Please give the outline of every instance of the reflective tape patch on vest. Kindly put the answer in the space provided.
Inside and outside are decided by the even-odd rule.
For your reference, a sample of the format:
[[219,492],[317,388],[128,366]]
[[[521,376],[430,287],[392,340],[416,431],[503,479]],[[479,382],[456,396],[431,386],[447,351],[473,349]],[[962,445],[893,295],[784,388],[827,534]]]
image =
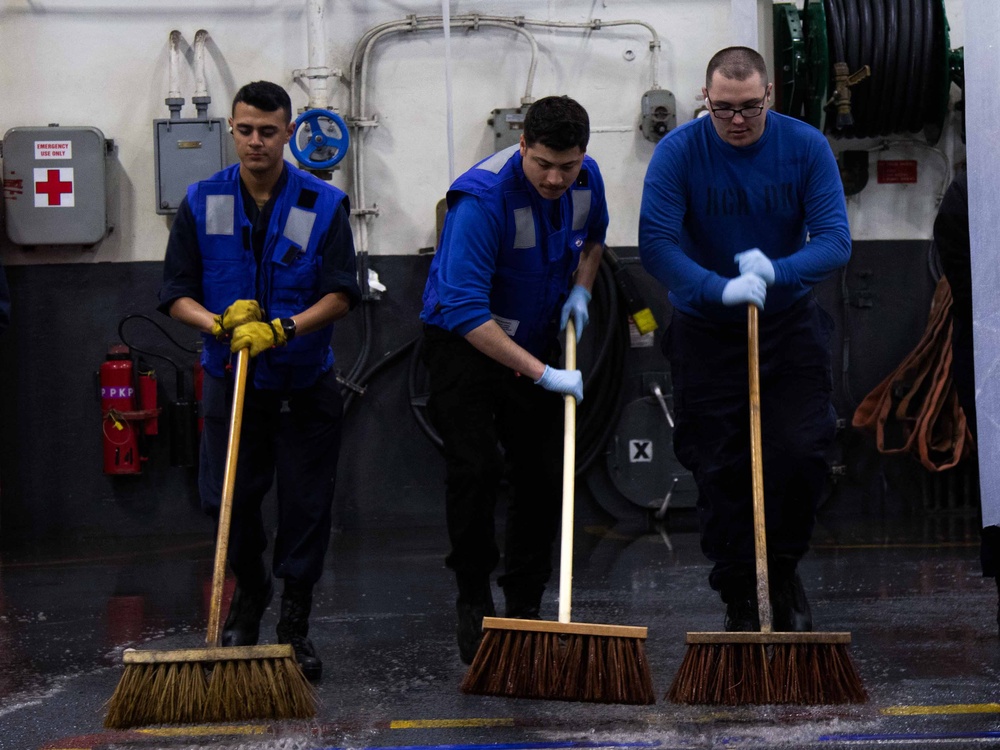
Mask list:
[[492,172],[498,174],[503,167],[513,155],[515,151],[519,150],[519,145],[516,144],[501,151],[497,152],[479,164],[476,168]]
[[572,231],[579,231],[586,228],[590,212],[592,190],[575,190],[571,191],[573,206],[573,210]]
[[234,195],[206,195],[206,235],[234,235]]
[[513,245],[513,249],[526,249],[535,247],[536,243],[535,224],[532,208],[530,206],[514,209],[513,214],[515,229],[515,236]]
[[301,248],[307,248],[312,230],[316,217],[315,213],[293,206],[290,210],[284,226],[283,235]]

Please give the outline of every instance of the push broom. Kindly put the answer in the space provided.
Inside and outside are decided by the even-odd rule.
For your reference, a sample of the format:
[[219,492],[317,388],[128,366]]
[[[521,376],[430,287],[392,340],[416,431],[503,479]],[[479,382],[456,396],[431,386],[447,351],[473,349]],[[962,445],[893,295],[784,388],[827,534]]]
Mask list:
[[[558,622],[489,617],[483,618],[483,639],[460,688],[465,693],[510,697],[634,704],[651,704],[655,702],[650,673],[644,650],[647,628],[570,622],[574,512],[575,444],[576,399],[566,394],[565,407],[561,543]],[[576,339],[573,321],[569,320],[566,331],[566,368],[576,368]]]
[[221,608],[249,355],[249,349],[242,349],[237,356],[234,392],[218,526],[210,608],[205,648],[180,650],[126,650],[123,655],[124,673],[108,705],[104,726],[118,729],[144,725],[271,719],[308,718],[316,714],[315,694],[297,662],[291,645],[220,647]]
[[760,398],[758,308],[751,303],[748,307],[748,331],[752,486],[757,600],[760,632],[688,632],[686,653],[667,696],[674,703],[737,705],[783,703],[804,705],[864,703],[868,697],[848,651],[851,635],[847,632],[773,632],[769,591],[764,503]]

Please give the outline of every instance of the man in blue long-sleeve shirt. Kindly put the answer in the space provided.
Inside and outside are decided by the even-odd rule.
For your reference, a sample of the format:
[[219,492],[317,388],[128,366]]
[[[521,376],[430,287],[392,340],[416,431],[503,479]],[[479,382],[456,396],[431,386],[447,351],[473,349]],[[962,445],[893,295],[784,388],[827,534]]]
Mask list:
[[851,245],[844,196],[835,159],[824,136],[811,126],[768,110],[772,88],[762,56],[747,47],[732,47],[717,52],[708,65],[704,93],[710,113],[668,134],[657,146],[646,175],[640,216],[639,243],[643,266],[667,288],[675,312],[662,346],[671,364],[676,420],[674,447],[679,460],[693,473],[699,490],[698,506],[704,554],[714,563],[709,582],[726,604],[726,630],[758,630],[753,541],[746,312],[748,303],[761,308],[760,345],[764,488],[774,624],[777,630],[811,630],[811,612],[796,568],[811,539],[817,503],[828,471],[825,456],[834,439],[836,417],[831,402],[832,378],[829,348],[832,321],[813,299],[812,287],[849,260]]

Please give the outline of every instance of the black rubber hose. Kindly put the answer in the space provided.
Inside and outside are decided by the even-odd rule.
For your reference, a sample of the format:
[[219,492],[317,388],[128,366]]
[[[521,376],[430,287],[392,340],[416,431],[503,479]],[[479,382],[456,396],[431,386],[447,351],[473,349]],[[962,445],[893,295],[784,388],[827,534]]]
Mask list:
[[897,86],[896,67],[894,63],[893,55],[896,49],[899,34],[897,5],[895,0],[881,0],[885,11],[885,24],[886,34],[883,71],[884,75],[883,97],[880,101],[878,134],[884,136],[890,134],[893,125],[892,94]]
[[[356,381],[351,381],[360,386],[366,386],[371,379],[376,375],[399,359],[418,343],[421,337],[418,336],[411,339],[395,350],[391,352],[377,362],[360,375]],[[343,412],[346,414],[356,399],[360,394],[353,390],[349,389],[347,394],[344,398]]]
[[924,73],[926,61],[920,59],[923,49],[923,39],[925,32],[923,5],[923,0],[908,0],[911,7],[911,16],[910,25],[911,33],[908,60],[909,74],[906,87],[906,99],[900,129],[911,132],[917,131],[922,127],[920,106],[922,102],[922,92],[925,86]]
[[938,89],[935,84],[935,69],[940,67],[941,59],[936,59],[933,54],[935,30],[935,15],[932,0],[918,0],[923,6],[924,31],[921,50],[918,56],[919,62],[922,69],[922,83],[910,124],[911,133],[921,131],[925,122],[930,122],[934,120],[929,104]]
[[869,111],[866,124],[866,137],[875,137],[880,133],[883,108],[882,104],[884,92],[885,74],[885,68],[887,61],[887,54],[885,18],[885,13],[883,0],[867,0],[870,4],[873,30],[872,47],[872,69],[871,84],[869,88]]
[[910,67],[911,27],[911,18],[907,8],[908,0],[888,0],[897,4],[897,18],[899,32],[897,38],[897,45],[893,48],[891,54],[895,55],[895,66],[894,87],[889,91],[892,95],[890,133],[899,133],[906,123],[905,109],[907,100],[907,89],[910,83],[908,76]]
[[[861,69],[861,19],[859,14],[856,0],[841,0],[844,17],[844,45],[847,50],[847,69],[852,74]],[[865,112],[861,105],[859,91],[860,85],[851,86],[851,112],[854,122],[847,135],[858,135],[858,129],[863,125],[862,118]]]
[[[861,38],[859,64],[858,69],[868,64],[869,70],[873,67],[874,51],[874,25],[872,15],[871,0],[855,0],[858,10]],[[871,95],[872,81],[870,76],[858,84],[854,91],[857,98],[857,110],[860,117],[856,117],[855,125],[859,135],[866,138],[871,131],[872,123],[873,101]]]
[[178,348],[186,352],[197,354],[197,350],[182,345],[158,322],[143,314],[128,314],[119,321],[118,332],[120,340],[132,351],[154,358],[164,360],[174,367],[176,379],[176,390],[178,399],[184,399],[184,382],[183,371],[179,364],[168,356],[136,347],[127,340],[124,334],[124,329],[127,322],[134,319],[141,319],[153,325],[172,343]]
[[[828,20],[829,51],[831,66],[830,73],[831,81],[835,80],[833,64],[840,62],[847,62],[847,56],[843,37],[844,17],[842,6],[839,0],[826,0],[826,5]],[[834,130],[841,131],[850,124],[849,120],[839,114],[835,106],[833,112],[835,120]]]

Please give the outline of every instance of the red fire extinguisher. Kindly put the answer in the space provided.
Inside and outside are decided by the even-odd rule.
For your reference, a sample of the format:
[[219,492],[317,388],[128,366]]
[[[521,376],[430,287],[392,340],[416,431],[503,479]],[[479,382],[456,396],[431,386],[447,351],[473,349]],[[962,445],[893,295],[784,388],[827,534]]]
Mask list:
[[120,344],[112,344],[109,348],[105,362],[100,366],[99,378],[101,391],[101,405],[103,417],[103,465],[105,474],[114,475],[137,474],[141,472],[138,436],[135,426],[127,416],[135,411],[135,388],[133,378],[133,364],[128,347]]

